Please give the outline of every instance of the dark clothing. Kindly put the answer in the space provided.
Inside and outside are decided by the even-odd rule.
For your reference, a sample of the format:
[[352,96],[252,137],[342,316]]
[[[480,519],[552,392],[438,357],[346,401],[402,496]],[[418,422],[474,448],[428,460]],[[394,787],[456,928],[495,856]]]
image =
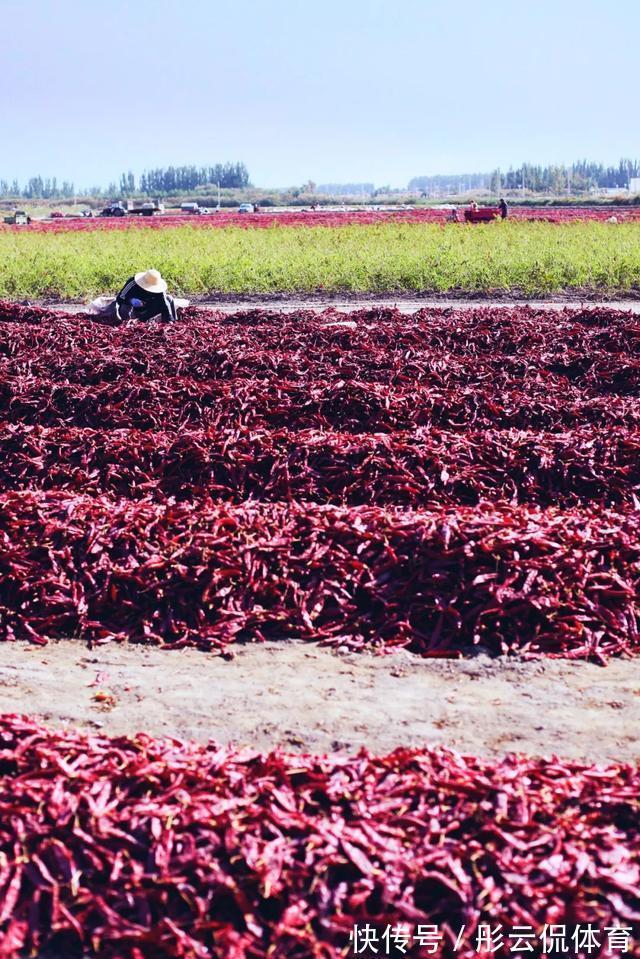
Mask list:
[[508,206],[505,200],[501,199],[499,203],[500,215],[502,219],[506,219],[508,216]]
[[148,320],[159,315],[165,321],[172,321],[177,319],[176,309],[172,297],[165,293],[152,293],[141,288],[135,281],[135,277],[131,277],[117,295],[115,303],[115,311],[117,319],[132,318],[143,320]]

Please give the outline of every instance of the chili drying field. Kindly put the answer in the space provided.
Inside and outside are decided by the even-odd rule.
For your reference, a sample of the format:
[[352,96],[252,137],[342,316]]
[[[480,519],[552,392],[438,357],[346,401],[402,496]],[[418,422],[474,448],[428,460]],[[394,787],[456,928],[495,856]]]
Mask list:
[[144,263],[160,270],[174,292],[186,296],[356,293],[381,294],[508,294],[523,297],[564,293],[588,298],[637,295],[640,285],[640,223],[630,210],[617,223],[569,217],[554,222],[509,220],[480,225],[448,224],[424,217],[357,219],[322,219],[323,215],[297,214],[272,219],[263,214],[246,218],[195,218],[190,222],[151,217],[148,222],[92,221],[64,221],[0,230],[0,298],[68,301],[116,291]]
[[[198,216],[171,212],[149,217],[70,217],[34,220],[26,226],[0,224],[0,231],[23,232],[85,232],[119,230],[139,227],[156,230],[176,226],[188,226],[198,228],[212,228],[234,226],[248,229],[278,226],[320,226],[335,227],[353,224],[364,225],[382,223],[450,223],[452,206],[437,207],[419,207],[400,209],[360,209],[332,210],[290,209],[273,211],[265,207],[260,212],[239,214],[231,209]],[[632,222],[640,219],[640,206],[584,206],[580,207],[512,206],[509,215],[512,220],[556,223],[568,223],[576,221],[600,221]],[[456,210],[459,221],[464,220],[464,206]]]
[[[347,957],[354,923],[383,929],[406,923],[410,956],[433,955],[425,929],[439,927],[438,954],[470,957],[484,928],[594,924],[607,956],[607,926],[637,926],[640,837],[637,758],[640,544],[638,533],[640,325],[637,315],[601,306],[565,309],[426,308],[407,315],[392,309],[226,313],[190,308],[177,324],[108,324],[86,314],[0,304],[0,638],[0,702],[6,711],[0,734],[0,956],[45,955],[168,959],[172,957]],[[175,672],[184,695],[160,704]],[[178,732],[201,744],[167,738]],[[224,745],[204,744],[212,731]]]

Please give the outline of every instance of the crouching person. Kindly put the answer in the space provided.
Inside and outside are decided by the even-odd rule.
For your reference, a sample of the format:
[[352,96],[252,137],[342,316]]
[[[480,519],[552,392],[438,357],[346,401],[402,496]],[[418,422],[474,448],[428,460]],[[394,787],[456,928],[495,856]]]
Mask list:
[[156,269],[150,269],[134,274],[124,285],[116,297],[100,297],[91,304],[93,311],[102,315],[113,318],[119,321],[128,319],[145,320],[159,319],[165,323],[177,320],[177,311],[190,305],[187,300],[175,299],[167,293],[167,283]]
[[127,281],[115,298],[115,316],[119,319],[135,318],[141,320],[150,320],[157,317],[164,321],[175,321],[177,317],[176,306],[172,297],[167,294],[167,283],[156,269],[150,269],[136,274]]

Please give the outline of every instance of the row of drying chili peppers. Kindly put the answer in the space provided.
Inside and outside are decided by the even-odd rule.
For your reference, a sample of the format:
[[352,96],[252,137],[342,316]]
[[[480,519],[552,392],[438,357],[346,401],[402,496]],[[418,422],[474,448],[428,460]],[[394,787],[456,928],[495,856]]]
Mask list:
[[27,638],[39,643],[51,637],[73,636],[92,641],[124,640],[217,649],[237,640],[304,638],[357,649],[406,647],[424,656],[453,657],[480,647],[492,653],[540,654],[605,661],[606,656],[637,652],[640,591],[640,514],[593,509],[558,510],[490,505],[414,511],[395,508],[269,504],[157,503],[55,493],[24,492],[0,495],[0,638]]
[[146,363],[145,370],[179,371],[181,364],[206,360],[219,344],[234,363],[262,352],[296,356],[302,363],[309,354],[321,359],[324,353],[335,359],[346,352],[364,363],[371,355],[378,360],[433,351],[464,357],[503,354],[510,356],[563,357],[568,351],[589,357],[600,352],[640,354],[640,318],[634,314],[605,307],[547,309],[518,306],[503,308],[480,306],[457,309],[430,306],[407,315],[389,307],[355,309],[347,314],[331,309],[316,311],[300,309],[288,314],[261,308],[226,314],[207,308],[190,308],[181,312],[181,322],[169,324],[126,322],[113,328],[97,315],[65,313],[0,301],[0,356],[59,359],[123,359],[127,364]]
[[420,506],[446,504],[474,505],[484,499],[543,505],[577,505],[581,503],[633,506],[640,502],[640,433],[621,429],[584,428],[562,433],[498,430],[461,433],[419,429],[410,433],[357,435],[332,431],[247,429],[232,431],[201,430],[183,431],[98,430],[61,427],[48,428],[6,424],[0,427],[0,491],[27,489],[63,490],[87,493],[108,493],[130,499],[173,496],[183,499],[199,497],[239,503],[249,498],[264,501],[310,501],[335,504]]
[[[638,817],[639,770],[629,765],[587,766],[574,762],[509,757],[499,762],[466,759],[450,751],[399,749],[389,755],[321,758],[242,752],[211,744],[205,747],[140,735],[114,739],[47,730],[26,718],[3,716],[0,725],[0,958],[8,959],[46,949],[63,956],[98,955],[103,959],[340,959],[354,955],[351,937],[355,925],[379,931],[400,924],[414,934],[426,928],[440,932],[437,954],[447,959],[476,957],[479,928],[531,927],[540,936],[546,924],[591,925],[606,944],[606,927],[621,926],[634,932],[627,955],[639,956],[640,823]],[[429,948],[405,953],[414,957],[432,954]]]
[[411,431],[419,427],[459,431],[493,429],[564,431],[588,425],[637,429],[640,425],[640,406],[634,395],[592,395],[574,384],[536,379],[505,388],[494,385],[490,376],[483,383],[463,387],[441,388],[409,384],[399,387],[348,380],[290,383],[279,379],[195,380],[181,377],[152,380],[140,375],[129,375],[110,383],[87,386],[34,377],[20,377],[0,379],[0,419],[13,424],[84,427],[107,430],[129,428],[148,430],[211,428],[230,430],[249,428],[325,429],[356,433]]
[[13,382],[43,379],[64,384],[96,386],[142,376],[151,383],[168,378],[192,381],[265,382],[278,381],[298,385],[322,382],[338,385],[348,381],[400,388],[427,387],[433,389],[458,389],[484,385],[489,379],[496,390],[543,385],[548,389],[565,389],[568,385],[577,386],[587,395],[612,394],[637,395],[640,390],[640,356],[592,350],[588,352],[565,350],[536,355],[525,351],[512,357],[499,352],[466,357],[454,351],[436,350],[363,349],[362,356],[353,350],[299,345],[298,351],[270,350],[263,345],[257,350],[234,345],[233,351],[221,336],[217,342],[225,346],[217,349],[215,341],[189,355],[184,350],[180,356],[167,349],[142,357],[138,351],[104,351],[103,355],[94,355],[89,347],[82,352],[72,344],[49,344],[49,352],[34,345],[29,353],[19,344],[12,344],[12,357],[0,357],[0,377]]
[[[640,327],[632,316],[598,310],[558,313],[525,309],[509,311],[424,311],[410,318],[388,310],[363,311],[343,325],[330,312],[316,317],[306,312],[287,319],[258,311],[228,317],[197,312],[188,323],[167,326],[136,324],[115,332],[85,318],[56,318],[42,310],[41,324],[0,322],[0,412],[9,422],[103,428],[263,427],[323,428],[361,433],[425,427],[450,429],[499,428],[558,430],[589,423],[635,428],[639,419],[636,398],[640,373]],[[4,317],[24,315],[26,308],[3,305]]]

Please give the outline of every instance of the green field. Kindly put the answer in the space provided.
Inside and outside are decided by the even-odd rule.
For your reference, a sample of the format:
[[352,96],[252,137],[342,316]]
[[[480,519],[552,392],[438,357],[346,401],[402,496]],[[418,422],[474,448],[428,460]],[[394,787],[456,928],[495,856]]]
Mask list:
[[475,227],[402,224],[354,225],[336,228],[282,227],[262,229],[181,227],[58,233],[0,232],[0,297],[77,299],[116,290],[131,273],[150,267],[160,269],[175,293],[188,294],[358,291],[363,292],[521,291],[527,294],[546,294],[569,289],[593,290],[613,295],[640,288],[640,224],[574,223],[562,224],[507,222]]

